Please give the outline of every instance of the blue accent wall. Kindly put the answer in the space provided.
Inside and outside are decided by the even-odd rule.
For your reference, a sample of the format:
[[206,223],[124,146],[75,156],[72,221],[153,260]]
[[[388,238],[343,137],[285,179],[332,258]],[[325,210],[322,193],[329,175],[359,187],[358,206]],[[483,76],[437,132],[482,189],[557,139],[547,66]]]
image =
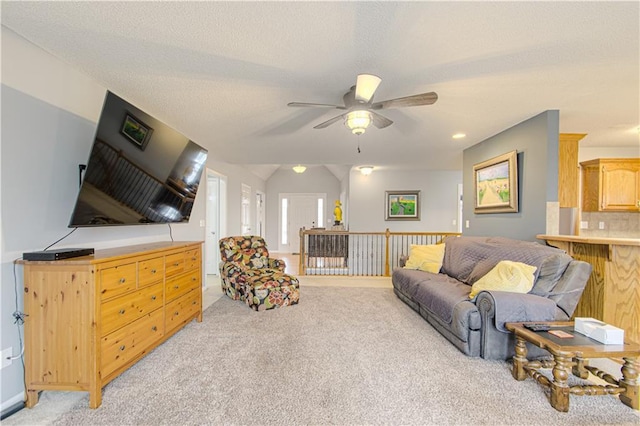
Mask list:
[[[463,235],[474,236],[500,236],[523,240],[536,241],[535,235],[546,233],[547,202],[558,202],[558,170],[559,110],[550,110],[537,115],[483,141],[463,151]],[[474,181],[473,168],[476,164],[517,149],[519,208],[518,213],[488,213],[478,214],[474,213]],[[469,229],[465,226],[469,220]]]

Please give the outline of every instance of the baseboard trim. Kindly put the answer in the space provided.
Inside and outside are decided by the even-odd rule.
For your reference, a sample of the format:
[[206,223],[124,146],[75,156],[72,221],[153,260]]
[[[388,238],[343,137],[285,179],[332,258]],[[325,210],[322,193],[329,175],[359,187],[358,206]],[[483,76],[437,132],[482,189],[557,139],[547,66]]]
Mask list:
[[25,397],[24,392],[21,392],[5,401],[0,404],[0,420],[6,418],[25,407],[25,402],[24,404]]

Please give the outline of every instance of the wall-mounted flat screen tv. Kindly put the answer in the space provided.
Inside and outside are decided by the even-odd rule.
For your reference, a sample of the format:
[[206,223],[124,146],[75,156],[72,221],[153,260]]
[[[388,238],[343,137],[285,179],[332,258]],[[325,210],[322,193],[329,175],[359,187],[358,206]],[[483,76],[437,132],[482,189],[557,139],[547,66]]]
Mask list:
[[94,142],[69,226],[76,227],[144,224],[188,222],[198,189],[201,175],[207,159],[207,150],[190,140],[185,136],[109,91],[108,90],[98,123]]

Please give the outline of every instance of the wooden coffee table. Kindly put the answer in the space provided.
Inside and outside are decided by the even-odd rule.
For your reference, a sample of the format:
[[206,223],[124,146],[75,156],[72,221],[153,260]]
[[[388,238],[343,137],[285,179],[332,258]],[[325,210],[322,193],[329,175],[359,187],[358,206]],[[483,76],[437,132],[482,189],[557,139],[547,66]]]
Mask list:
[[[565,412],[569,411],[569,395],[597,395],[618,394],[621,402],[636,410],[640,408],[640,388],[638,380],[640,365],[638,361],[640,354],[640,345],[631,343],[620,345],[603,344],[574,331],[573,322],[548,322],[552,330],[562,330],[574,336],[570,338],[560,338],[543,331],[535,332],[524,327],[523,323],[505,323],[506,328],[515,334],[516,339],[512,373],[515,379],[521,381],[529,375],[542,385],[550,389],[550,403],[558,411]],[[588,365],[588,360],[595,358],[622,358],[624,363],[621,369],[622,376],[620,380],[594,367]],[[610,385],[599,385],[591,384],[579,386],[569,386],[567,380],[571,373],[583,379],[587,379],[589,371]],[[527,356],[526,341],[550,352],[554,360],[542,360],[528,361]],[[552,381],[538,370],[552,367]]]

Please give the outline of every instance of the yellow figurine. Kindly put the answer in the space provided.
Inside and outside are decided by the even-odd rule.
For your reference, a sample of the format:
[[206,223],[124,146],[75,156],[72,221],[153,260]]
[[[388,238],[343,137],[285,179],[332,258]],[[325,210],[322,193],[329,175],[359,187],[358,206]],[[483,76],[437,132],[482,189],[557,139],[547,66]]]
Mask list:
[[335,203],[334,214],[335,222],[334,220],[334,225],[340,225],[342,220],[342,213],[341,204],[339,200],[336,200]]

